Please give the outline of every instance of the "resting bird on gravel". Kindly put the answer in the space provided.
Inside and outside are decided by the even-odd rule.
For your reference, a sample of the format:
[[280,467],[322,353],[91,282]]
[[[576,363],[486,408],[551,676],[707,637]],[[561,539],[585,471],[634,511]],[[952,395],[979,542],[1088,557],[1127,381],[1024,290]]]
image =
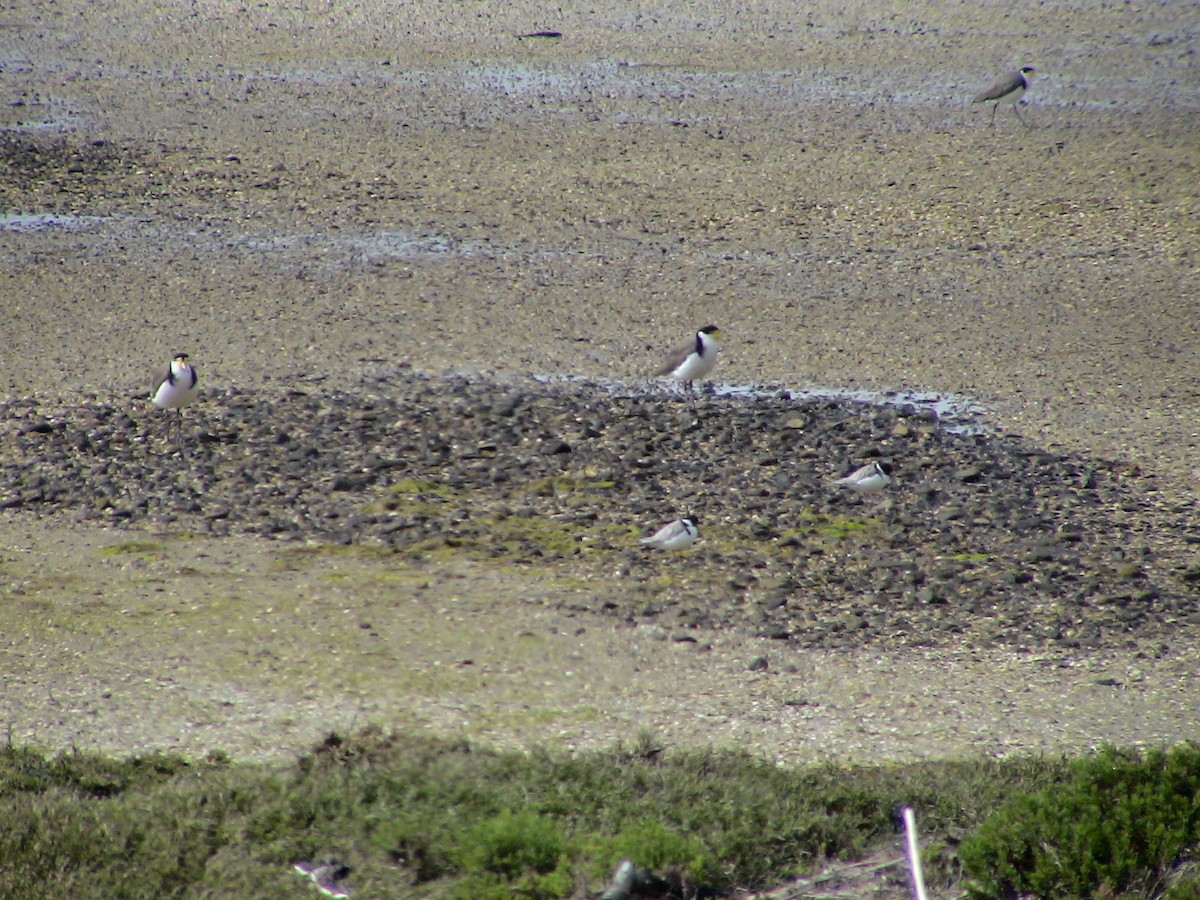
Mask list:
[[164,377],[155,380],[152,402],[156,407],[166,410],[177,409],[179,429],[182,427],[182,408],[196,401],[198,378],[195,368],[189,363],[189,355],[181,352],[173,358]]
[[835,480],[834,484],[847,487],[854,491],[861,493],[871,493],[880,491],[890,483],[890,467],[887,463],[874,462],[858,469],[845,477]]
[[993,102],[991,125],[994,126],[996,111],[1001,103],[1009,104],[1020,121],[1028,128],[1028,124],[1019,113],[1018,104],[1031,82],[1035,69],[1031,66],[1025,66],[1000,77],[988,87],[976,94],[972,103]]
[[641,539],[642,544],[665,550],[672,550],[681,549],[691,545],[698,539],[699,535],[696,517],[690,516],[672,522],[664,526],[651,536]]
[[666,358],[663,366],[655,374],[659,376],[666,376],[681,382],[688,392],[690,398],[694,398],[693,381],[708,375],[716,365],[722,337],[720,330],[714,325],[707,325],[702,328],[689,340],[672,349]]

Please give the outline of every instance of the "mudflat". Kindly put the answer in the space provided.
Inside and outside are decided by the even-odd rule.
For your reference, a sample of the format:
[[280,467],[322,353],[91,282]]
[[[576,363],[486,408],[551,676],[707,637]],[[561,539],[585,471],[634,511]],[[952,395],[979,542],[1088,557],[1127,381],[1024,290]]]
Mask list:
[[[1200,302],[1196,293],[1200,224],[1198,35],[1182,5],[1041,7],[844,4],[595,8],[582,4],[197,3],[175,11],[144,2],[89,3],[26,3],[0,19],[6,102],[0,112],[0,324],[5,402],[0,569],[6,720],[14,737],[58,748],[225,750],[269,759],[361,721],[466,734],[498,743],[600,746],[647,728],[668,741],[737,744],[785,761],[899,759],[1194,738],[1179,709],[1195,707]],[[1044,608],[1036,563],[1057,565],[1064,629],[1017,641],[967,627],[985,613],[938,594],[934,563],[895,597],[868,580],[842,596],[808,591],[796,573],[836,557],[771,513],[773,492],[836,527],[866,523],[846,557],[865,567],[925,551],[903,546],[934,486],[995,534],[1044,529],[1054,547],[1028,550],[1002,606]],[[980,457],[901,417],[843,433],[846,410],[797,405],[799,424],[780,410],[759,446],[744,429],[765,421],[743,399],[704,397],[694,421],[681,398],[646,425],[613,430],[597,393],[643,383],[665,348],[712,321],[726,334],[717,380],[778,390],[927,391],[980,404],[989,435],[1026,449]],[[428,390],[429,410],[496,427],[501,394],[530,377],[588,378],[573,428],[561,409],[519,422],[507,485],[544,454],[533,427],[550,420],[568,447],[529,500],[516,501],[493,464],[448,469],[434,446],[376,467],[380,449],[424,428],[410,373],[437,380],[468,373],[463,392]],[[336,436],[370,434],[372,482],[335,488],[338,458],[325,461],[331,499],[360,490],[369,541],[338,524],[316,529],[322,504],[306,494],[304,527],[248,519],[251,459],[229,455],[243,436],[260,452],[321,450],[320,406],[353,409],[396,394],[408,405],[389,422],[338,421]],[[494,521],[565,514],[576,486],[616,485],[575,528],[606,528],[599,564],[519,552],[514,556],[396,551],[373,516],[417,514],[407,491],[422,484],[421,514],[460,532],[449,501],[472,512],[471,489]],[[972,639],[913,641],[872,623],[863,642],[805,639],[831,632],[813,598],[869,624],[895,602],[944,606]],[[148,405],[150,379],[179,350],[190,352],[204,386],[187,446],[148,451],[164,423]],[[633,558],[637,531],[674,517],[684,501],[702,506],[712,549],[689,556]],[[828,479],[873,452],[893,457],[902,472],[880,509],[827,499]],[[996,75],[1026,63],[1038,69],[1020,115],[969,102]],[[978,553],[965,529],[948,546],[954,586],[977,583],[964,566],[1004,568],[1003,540]],[[807,601],[784,631],[715,611],[772,601],[786,591]],[[771,473],[751,505],[732,466],[706,467],[697,447],[728,460],[742,442]],[[1054,466],[1019,471],[1031,506],[988,507],[980,492],[1041,451]],[[316,404],[293,447],[250,413],[284,408],[294,393]],[[676,452],[689,479],[640,480],[624,438],[660,465]],[[640,591],[632,608],[603,601],[633,574]],[[222,513],[204,503],[242,479]],[[1041,474],[1080,474],[1063,494]],[[1062,587],[1075,558],[1087,590]],[[792,546],[804,551],[790,574],[777,561]],[[662,609],[707,613],[664,623]],[[591,439],[605,446],[573,468]],[[146,503],[123,503],[123,482]]]

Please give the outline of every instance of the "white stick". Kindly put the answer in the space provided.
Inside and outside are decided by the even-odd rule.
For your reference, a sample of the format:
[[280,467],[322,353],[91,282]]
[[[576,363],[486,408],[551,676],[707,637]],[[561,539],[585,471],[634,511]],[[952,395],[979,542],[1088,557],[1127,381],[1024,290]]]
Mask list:
[[907,842],[907,849],[916,900],[927,900],[926,890],[920,862],[920,854],[915,822],[915,816],[911,808],[903,808],[902,815],[905,827]]

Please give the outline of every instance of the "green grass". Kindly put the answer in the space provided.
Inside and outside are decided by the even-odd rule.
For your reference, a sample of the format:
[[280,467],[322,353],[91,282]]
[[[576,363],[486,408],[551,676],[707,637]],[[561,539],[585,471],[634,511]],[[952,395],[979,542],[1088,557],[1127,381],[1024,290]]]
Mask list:
[[990,554],[982,553],[961,553],[948,556],[945,558],[950,561],[966,563],[972,564],[990,561],[992,557]]
[[[413,561],[458,558],[480,560],[537,558],[562,559],[613,551],[617,547],[633,543],[637,530],[607,525],[582,526],[579,522],[563,523],[551,515],[515,515],[508,511],[477,512],[456,523],[438,528],[435,536],[419,529],[459,508],[466,510],[472,507],[470,492],[457,487],[425,479],[407,479],[390,486],[383,497],[364,508],[367,515],[394,515],[415,529],[413,538],[398,543],[394,551]],[[584,476],[558,475],[513,484],[510,497],[522,504],[552,502],[556,510],[598,506],[609,503],[616,483]]]
[[159,555],[165,552],[165,546],[159,542],[140,540],[131,540],[112,545],[104,548],[99,551],[103,555],[115,556],[130,555]]
[[[631,858],[683,891],[769,887],[832,858],[854,858],[896,838],[898,810],[915,807],[936,881],[977,897],[1040,896],[1084,897],[1103,888],[1137,897],[1194,896],[1195,882],[1168,876],[1196,855],[1199,750],[1184,747],[1168,756],[1106,753],[1084,761],[1038,758],[942,762],[886,767],[783,769],[743,754],[710,751],[650,753],[647,741],[593,753],[499,752],[461,742],[368,731],[347,740],[335,735],[285,769],[231,763],[219,752],[192,763],[169,755],[115,759],[84,753],[48,757],[26,747],[0,750],[0,895],[9,898],[210,897],[292,898],[304,886],[290,868],[293,861],[333,855],[351,865],[354,892],[375,898],[563,898],[586,888],[596,894],[620,859]],[[1106,834],[1108,859],[1093,844],[1070,844],[1076,832]],[[965,883],[955,849],[964,841]]]
[[1064,897],[1089,897],[1098,892],[1113,896],[1195,896],[1195,881],[1185,888],[1171,883],[1183,861],[1195,862],[1200,834],[1200,747],[1194,745],[1140,754],[1108,748],[1094,756],[1073,762],[1065,782],[1014,798],[988,820],[963,846],[962,857],[971,880],[971,895],[982,898],[1015,896]]
[[791,542],[808,543],[838,543],[854,539],[868,539],[883,532],[883,524],[876,519],[839,516],[829,516],[809,511],[802,514],[798,525],[781,533],[778,540],[781,544],[786,545]]
[[[383,496],[364,507],[366,515],[393,517],[398,529],[393,551],[406,560],[429,561],[459,558],[481,561],[498,560],[554,560],[587,558],[597,562],[639,546],[640,527],[603,524],[603,515],[579,515],[587,510],[601,511],[610,504],[617,483],[584,473],[548,476],[511,483],[506,495],[518,510],[502,509],[493,511],[473,510],[469,490],[428,479],[406,479],[389,486]],[[717,552],[755,551],[789,553],[793,544],[834,545],[875,541],[886,531],[880,521],[867,517],[832,516],[809,510],[800,514],[795,525],[769,542],[746,529],[715,524],[705,529],[705,548]]]
[[449,486],[429,479],[402,479],[389,487],[389,493],[394,496],[451,496],[453,492]]
[[614,481],[597,479],[585,476],[569,475],[556,475],[543,477],[519,484],[516,493],[533,496],[565,498],[580,494],[584,498],[603,501],[609,492],[615,489],[617,485]]

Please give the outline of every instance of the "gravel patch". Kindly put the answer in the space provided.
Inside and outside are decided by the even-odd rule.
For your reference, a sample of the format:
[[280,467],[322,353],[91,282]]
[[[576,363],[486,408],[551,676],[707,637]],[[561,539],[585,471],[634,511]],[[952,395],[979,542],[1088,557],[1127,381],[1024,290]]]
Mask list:
[[[929,411],[776,395],[704,397],[694,413],[683,397],[645,388],[429,377],[401,372],[373,379],[371,390],[356,394],[312,388],[283,393],[224,391],[185,414],[185,449],[166,443],[170,414],[154,415],[113,397],[60,408],[32,396],[0,404],[0,508],[31,512],[55,522],[80,521],[217,536],[249,534],[285,541],[379,546],[407,560],[491,560],[583,579],[592,589],[583,608],[632,620],[656,619],[686,638],[690,628],[735,626],[769,638],[815,648],[891,647],[1128,648],[1200,624],[1200,580],[1192,501],[1161,497],[1154,478],[1125,465],[1048,452],[1016,437],[953,433]],[[704,541],[693,551],[666,560],[645,551],[635,538],[658,524],[689,512],[699,515]],[[831,484],[839,475],[876,458],[891,465],[895,480],[883,494],[860,496]]]

